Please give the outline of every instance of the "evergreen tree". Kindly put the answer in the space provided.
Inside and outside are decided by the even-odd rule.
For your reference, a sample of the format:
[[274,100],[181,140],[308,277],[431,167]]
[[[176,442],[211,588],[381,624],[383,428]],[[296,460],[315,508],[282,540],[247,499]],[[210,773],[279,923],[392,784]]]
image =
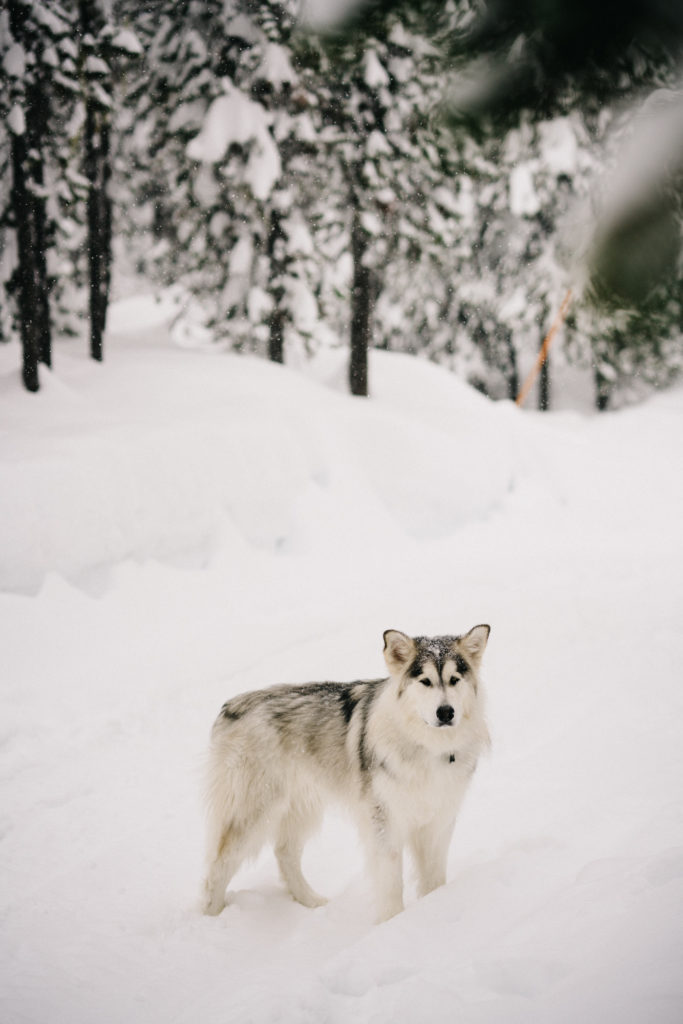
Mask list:
[[[373,317],[388,262],[415,260],[423,251],[435,259],[444,236],[451,241],[449,203],[438,209],[426,195],[425,181],[444,184],[449,150],[430,141],[428,114],[437,94],[433,50],[395,23],[386,39],[347,48],[333,60],[315,41],[293,31],[296,5],[236,2],[230,5],[176,4],[157,9],[147,63],[133,92],[127,146],[141,172],[137,203],[122,204],[129,210],[145,210],[157,240],[142,260],[167,282],[179,280],[204,304],[209,324],[238,348],[263,346],[273,359],[283,360],[286,347],[306,349],[325,331],[321,319],[351,334],[351,387],[355,393],[367,392],[367,349],[372,340],[386,344],[386,328]],[[161,167],[171,180],[151,184]],[[342,307],[350,291],[351,310]]]
[[307,110],[312,100],[292,63],[288,40],[293,24],[287,5],[271,3],[236,3],[163,4],[147,28],[148,58],[130,95],[132,112],[126,130],[125,147],[136,168],[137,193],[134,206],[145,215],[157,242],[140,256],[141,265],[163,283],[180,282],[201,305],[204,319],[218,337],[227,337],[237,349],[265,346],[273,358],[282,359],[288,330],[297,326],[289,297],[293,288],[294,256],[288,247],[293,210],[305,206],[305,153],[311,150],[312,128]]
[[27,390],[37,391],[39,387],[38,363],[51,364],[51,328],[47,255],[52,239],[52,227],[47,216],[46,159],[50,127],[49,120],[52,90],[59,74],[57,52],[69,32],[68,18],[60,5],[54,1],[45,4],[23,0],[11,0],[3,14],[0,41],[4,74],[0,101],[5,115],[6,137],[11,158],[4,164],[11,177],[10,206],[2,219],[16,234],[16,266],[8,283],[9,290],[16,295],[20,335],[22,340],[23,358],[22,379]]
[[[453,240],[454,204],[433,198],[455,170],[450,151],[430,125],[430,112],[438,99],[439,87],[435,71],[434,50],[414,31],[409,31],[395,20],[391,24],[378,23],[378,33],[351,41],[332,50],[332,66],[327,68],[321,103],[324,117],[337,128],[333,158],[339,161],[344,189],[339,215],[352,259],[350,331],[351,353],[349,376],[352,394],[368,393],[367,352],[370,344],[389,346],[397,318],[390,313],[396,282],[412,280],[416,264],[445,255],[445,247]],[[404,296],[398,296],[399,308],[408,313]],[[413,335],[412,324],[408,321],[406,334]]]
[[[462,163],[452,188],[456,202],[464,208],[462,244],[453,253],[452,274],[438,257],[433,268],[420,261],[404,295],[404,302],[418,280],[429,296],[422,320],[430,354],[466,371],[488,393],[513,397],[518,387],[520,367],[532,359],[570,281],[558,253],[559,221],[596,173],[596,145],[604,141],[607,124],[626,118],[617,116],[618,105],[638,90],[668,85],[683,43],[683,18],[669,4],[652,6],[644,0],[601,10],[583,1],[570,10],[558,0],[540,7],[506,0],[474,5],[465,0],[456,4],[420,4],[418,13],[434,14],[444,54],[442,72],[455,72],[447,106],[454,131],[453,148],[462,153]],[[676,96],[660,131],[672,137],[658,171],[636,181],[630,206],[623,206],[609,222],[597,210],[592,217],[601,227],[588,269],[594,286],[611,286],[612,299],[635,308],[609,325],[603,304],[602,315],[577,312],[568,325],[569,351],[580,351],[577,324],[593,332],[589,345],[600,382],[599,404],[604,404],[608,376],[612,393],[624,384],[623,366],[638,366],[641,374],[664,380],[678,364],[669,343],[653,344],[655,337],[673,338],[680,329],[676,260],[681,238],[678,198],[683,167],[680,124],[681,96]],[[419,8],[409,0],[378,0],[368,5],[340,4],[342,38],[362,38],[371,46],[376,25],[386,24],[387,11],[413,20]],[[557,174],[540,137],[570,126],[577,156],[575,168]],[[550,372],[547,364],[539,387],[539,403],[546,408],[550,400]],[[652,283],[662,282],[667,269],[670,283],[649,294]],[[403,345],[413,349],[418,343],[413,337]]]
[[10,155],[0,159],[3,179],[11,181],[8,207],[2,218],[5,240],[9,231],[16,233],[16,260],[4,263],[5,292],[16,296],[17,320],[23,347],[23,379],[28,390],[39,389],[38,362],[52,363],[52,335],[73,329],[74,316],[82,319],[83,307],[78,290],[86,278],[81,268],[86,252],[90,273],[91,352],[95,358],[101,358],[111,262],[111,209],[107,186],[110,170],[109,147],[109,115],[113,106],[111,62],[118,54],[135,52],[134,41],[129,33],[116,32],[105,18],[101,0],[84,0],[68,3],[12,0],[0,21],[0,42],[4,74],[0,96],[6,129],[1,148]]

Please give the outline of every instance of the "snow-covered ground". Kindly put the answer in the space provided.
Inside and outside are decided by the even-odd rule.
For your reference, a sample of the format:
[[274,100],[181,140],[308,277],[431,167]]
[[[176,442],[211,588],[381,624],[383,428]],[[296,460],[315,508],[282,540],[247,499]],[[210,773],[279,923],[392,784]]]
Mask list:
[[[3,667],[0,730],[0,1019],[7,1024],[271,1024],[385,1022],[680,1024],[683,1014],[683,689],[680,668],[683,657],[683,389],[662,394],[640,407],[599,418],[566,413],[541,416],[488,402],[436,367],[407,357],[373,354],[371,401],[352,399],[333,386],[342,369],[336,355],[316,366],[316,379],[252,359],[171,347],[162,317],[132,300],[115,314],[104,367],[91,364],[70,342],[57,346],[56,367],[37,396],[20,390],[17,349],[0,348],[0,623]],[[286,897],[270,852],[239,872],[233,904],[216,920],[196,910],[202,862],[201,768],[209,729],[221,703],[233,693],[279,681],[380,675],[383,629],[418,633],[460,632],[483,620],[493,625],[485,662],[493,749],[475,777],[450,850],[449,885],[375,928],[355,833],[335,811],[304,857],[311,883],[332,898],[324,909],[307,911]]]

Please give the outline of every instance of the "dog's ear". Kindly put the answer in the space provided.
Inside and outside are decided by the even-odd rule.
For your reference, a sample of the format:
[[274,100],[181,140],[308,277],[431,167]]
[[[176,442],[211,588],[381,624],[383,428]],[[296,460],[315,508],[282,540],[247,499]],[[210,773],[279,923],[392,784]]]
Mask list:
[[458,642],[458,646],[469,658],[477,668],[480,664],[490,633],[490,626],[485,624],[474,626],[466,635],[460,638]]
[[392,674],[398,675],[406,668],[414,654],[415,648],[413,640],[402,632],[395,630],[386,630],[384,634],[384,655],[387,666]]

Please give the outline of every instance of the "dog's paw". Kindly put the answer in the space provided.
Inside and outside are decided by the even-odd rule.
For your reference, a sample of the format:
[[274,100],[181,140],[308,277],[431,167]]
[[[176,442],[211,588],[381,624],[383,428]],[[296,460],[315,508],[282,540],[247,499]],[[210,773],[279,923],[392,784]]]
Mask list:
[[328,903],[328,899],[322,896],[309,887],[305,889],[297,889],[297,891],[289,890],[294,900],[306,908],[313,909],[324,906]]
[[329,902],[327,898],[316,893],[312,892],[305,900],[298,900],[302,905],[310,909],[318,908],[324,906]]
[[386,904],[378,909],[375,920],[375,924],[381,924],[391,919],[403,911],[404,907],[402,902]]
[[210,916],[217,916],[222,912],[226,905],[224,893],[219,895],[206,891],[202,894],[200,907],[203,915]]
[[225,902],[217,903],[203,904],[201,909],[203,914],[206,916],[218,916],[222,912],[225,907]]

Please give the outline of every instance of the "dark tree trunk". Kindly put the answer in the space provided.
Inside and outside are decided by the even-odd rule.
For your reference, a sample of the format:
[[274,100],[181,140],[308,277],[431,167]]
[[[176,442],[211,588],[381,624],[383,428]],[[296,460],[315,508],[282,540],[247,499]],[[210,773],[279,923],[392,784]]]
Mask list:
[[287,315],[282,305],[284,297],[283,275],[285,270],[285,258],[284,249],[285,235],[281,224],[282,219],[279,210],[273,209],[271,213],[267,247],[270,268],[269,275],[269,292],[274,304],[269,320],[269,335],[268,356],[270,360],[282,364],[284,363],[284,332]]
[[596,366],[594,369],[595,393],[595,402],[597,411],[608,411],[611,392],[611,385]]
[[38,364],[45,345],[41,312],[43,306],[42,294],[46,284],[42,278],[40,262],[38,258],[41,233],[39,224],[37,203],[29,190],[28,149],[25,135],[12,135],[12,156],[13,178],[12,200],[16,227],[18,250],[18,264],[16,278],[18,289],[18,306],[23,355],[22,377],[26,389],[34,392],[39,389]]
[[[39,389],[38,362],[51,363],[51,337],[46,250],[47,246],[47,221],[45,205],[42,151],[47,126],[46,99],[39,83],[34,80],[26,87],[24,108],[25,130],[20,136],[11,132],[12,204],[16,226],[18,257],[16,277],[18,289],[18,306],[23,353],[22,379],[26,388],[34,392]],[[14,1],[8,4],[10,27],[13,36],[20,44],[24,39],[25,9]]]
[[283,310],[276,308],[271,315],[269,326],[269,337],[268,356],[270,360],[277,363],[284,364],[284,329],[285,315]]
[[89,101],[86,113],[86,177],[91,181],[87,206],[88,228],[88,252],[90,281],[91,357],[100,362],[103,358],[103,338],[106,325],[111,276],[112,244],[111,229],[111,203],[108,193],[108,184],[110,173],[108,112],[99,109]]
[[506,376],[507,381],[508,400],[515,401],[519,393],[520,388],[519,373],[517,359],[517,355],[514,343],[512,330],[505,328],[505,341],[507,349],[508,363],[508,367]]
[[373,296],[373,283],[371,269],[364,264],[364,259],[368,250],[368,237],[360,222],[360,211],[355,204],[352,218],[351,243],[353,266],[349,380],[351,393],[357,396],[367,397],[369,393],[368,384],[368,356],[371,339]]
[[[103,361],[103,342],[109,298],[112,256],[112,206],[108,190],[111,174],[110,151],[110,111],[96,100],[89,89],[86,104],[85,139],[85,175],[90,184],[87,203],[89,277],[90,281],[90,354],[94,360]],[[82,36],[96,37],[102,17],[93,0],[80,0],[80,28]]]

